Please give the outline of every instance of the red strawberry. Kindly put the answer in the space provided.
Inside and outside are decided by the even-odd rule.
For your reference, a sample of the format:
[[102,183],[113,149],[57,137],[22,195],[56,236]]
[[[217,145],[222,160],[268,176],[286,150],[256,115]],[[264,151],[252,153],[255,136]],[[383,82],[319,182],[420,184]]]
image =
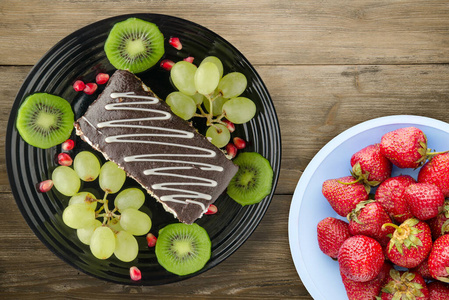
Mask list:
[[404,128],[401,128],[387,133],[382,136],[380,145],[381,153],[391,161],[395,165],[401,168],[417,168],[423,164],[427,158],[427,139],[424,133],[420,129],[413,127],[408,127]]
[[432,277],[441,281],[445,282],[449,282],[449,235],[443,235],[436,240],[433,245],[431,251],[429,255],[428,261],[429,271]]
[[362,177],[366,183],[372,186],[376,186],[391,176],[392,167],[392,163],[380,153],[380,144],[374,144],[368,146],[357,152],[351,157],[350,163],[353,168],[352,172],[353,176],[357,178]]
[[441,210],[444,204],[445,199],[443,194],[439,188],[435,185],[427,183],[417,183],[409,185],[405,192],[405,199],[409,206],[410,210],[415,217],[421,220],[427,220],[436,217]]
[[319,247],[323,253],[335,259],[337,258],[339,249],[345,240],[351,236],[349,232],[348,224],[345,221],[330,217],[327,217],[319,222],[317,226],[317,235]]
[[387,283],[382,289],[381,298],[383,300],[389,300],[396,299],[394,300],[406,299],[425,300],[429,299],[429,292],[425,282],[423,278],[419,274],[412,272],[401,272],[395,269],[391,269]]
[[445,300],[449,299],[449,285],[446,283],[441,282],[437,281],[434,281],[427,284],[427,287],[429,291],[429,299],[432,300]]
[[368,199],[368,193],[365,187],[362,183],[358,182],[354,183],[355,179],[351,176],[348,176],[337,179],[330,179],[325,181],[322,186],[322,192],[324,196],[338,215],[345,217],[356,207],[356,205],[360,202]]
[[449,233],[449,199],[445,201],[442,211],[435,217],[429,220],[428,221],[429,226],[432,234],[432,239],[435,240],[441,236],[447,233]]
[[449,153],[444,153],[436,155],[421,168],[418,175],[418,182],[423,182],[430,183],[434,184],[440,188],[443,193],[445,197],[449,197]]
[[383,224],[392,222],[388,215],[379,203],[373,200],[361,201],[352,212],[348,215],[349,225],[349,231],[351,235],[365,235],[376,239],[382,246],[386,246],[390,239],[387,235],[393,233],[395,229],[392,227],[381,228]]
[[381,245],[375,240],[369,237],[361,235],[357,235],[347,239],[340,248],[338,259],[340,271],[351,280],[355,281],[364,282],[372,280],[378,276],[384,263],[384,257]]
[[365,282],[360,282],[351,280],[346,276],[340,272],[343,283],[349,300],[359,300],[363,299],[372,300],[379,295],[381,288],[384,284],[387,277],[392,267],[390,263],[385,262],[378,276],[372,280]]
[[409,270],[416,273],[418,273],[425,279],[432,279],[432,278],[429,271],[428,263],[428,259],[426,259],[416,267]]
[[407,187],[411,184],[417,182],[411,176],[407,175],[400,175],[393,177],[389,178],[380,184],[376,191],[375,195],[375,199],[382,205],[385,210],[394,221],[398,223],[401,223],[408,219],[413,217],[407,204],[404,197],[404,193]]
[[415,218],[412,218],[405,221],[399,226],[392,224],[386,224],[383,226],[392,226],[396,228],[388,245],[387,254],[389,260],[399,266],[407,268],[414,268],[424,261],[428,255],[432,245],[431,233],[429,227],[426,223]]

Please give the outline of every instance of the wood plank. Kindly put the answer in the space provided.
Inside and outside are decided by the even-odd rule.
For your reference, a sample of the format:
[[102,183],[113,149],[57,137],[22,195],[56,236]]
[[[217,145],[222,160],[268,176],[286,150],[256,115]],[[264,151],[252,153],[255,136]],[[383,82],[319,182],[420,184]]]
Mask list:
[[[183,1],[181,6],[177,0],[155,1],[77,1],[58,0],[52,1],[30,0],[22,5],[13,0],[2,0],[0,4],[1,17],[0,22],[0,65],[33,65],[53,45],[67,35],[93,22],[112,16],[137,12],[145,12],[172,15],[198,23],[212,30],[232,43],[255,65],[340,64],[403,64],[448,63],[447,47],[449,32],[449,3],[444,0],[406,0],[400,1],[378,0],[359,1],[331,0],[278,1],[262,0],[245,1],[244,9],[239,1],[223,1],[191,0]],[[208,18],[204,18],[206,8]]]
[[[302,173],[315,154],[331,139],[346,129],[359,123],[373,118],[390,115],[403,114],[421,115],[449,122],[447,114],[447,102],[449,91],[449,65],[422,65],[386,66],[381,65],[369,66],[261,66],[256,68],[263,79],[272,97],[280,122],[282,143],[282,168],[276,194],[292,194]],[[1,127],[0,136],[5,136],[8,114],[21,83],[30,69],[29,67],[0,67],[0,87],[5,95],[0,103],[0,121]],[[9,184],[5,176],[0,176],[0,191],[9,191]],[[5,174],[6,167],[4,155],[0,155],[0,174]],[[4,154],[4,146],[0,145],[0,151]]]
[[158,299],[175,298],[182,295],[205,299],[228,299],[232,298],[251,299],[257,298],[264,299],[284,298],[311,299],[301,282],[293,265],[288,244],[288,209],[292,196],[276,196],[262,222],[245,244],[226,260],[209,271],[190,279],[169,285],[152,287],[128,286],[106,282],[89,276],[69,266],[50,251],[39,241],[25,222],[10,194],[0,194],[0,200],[3,204],[4,209],[0,210],[0,217],[3,221],[0,243],[0,299],[35,299],[41,294],[52,294],[53,299],[86,297],[97,299],[124,296],[138,298],[145,296],[157,296]]

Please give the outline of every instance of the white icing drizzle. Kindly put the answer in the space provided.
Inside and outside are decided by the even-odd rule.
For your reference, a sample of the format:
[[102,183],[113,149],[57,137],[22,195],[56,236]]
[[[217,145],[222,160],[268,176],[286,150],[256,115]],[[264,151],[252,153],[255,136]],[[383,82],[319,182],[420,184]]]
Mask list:
[[[184,175],[176,173],[181,170],[191,170],[196,166],[205,171],[211,171],[222,172],[224,168],[215,165],[187,160],[182,160],[182,157],[198,157],[213,158],[217,154],[212,150],[180,143],[163,142],[147,139],[153,137],[161,137],[169,139],[176,138],[190,139],[194,137],[193,132],[162,127],[142,125],[140,122],[159,120],[167,120],[172,116],[168,112],[156,109],[142,107],[144,105],[153,105],[159,103],[159,98],[141,95],[136,95],[132,92],[125,93],[111,93],[111,98],[127,98],[142,99],[147,101],[125,102],[106,104],[105,109],[110,111],[117,110],[140,111],[152,113],[156,115],[142,118],[121,119],[98,123],[97,128],[117,127],[138,128],[151,130],[157,132],[147,133],[136,133],[111,136],[105,138],[105,142],[110,143],[138,143],[162,145],[174,148],[192,150],[197,153],[185,153],[185,150],[180,153],[168,154],[170,153],[151,153],[139,155],[124,156],[124,162],[163,162],[173,164],[184,164],[184,166],[177,166],[148,169],[143,171],[143,175],[166,176],[192,180],[188,182],[180,180],[180,182],[165,182],[154,184],[150,187],[154,190],[159,190],[172,191],[173,194],[163,196],[159,199],[164,202],[171,202],[185,204],[191,203],[200,206],[203,212],[207,210],[206,206],[201,202],[192,199],[203,199],[208,200],[212,199],[212,195],[194,191],[188,189],[189,186],[196,186],[213,187],[217,186],[217,182],[207,178]],[[163,157],[175,157],[178,159],[160,159]]]

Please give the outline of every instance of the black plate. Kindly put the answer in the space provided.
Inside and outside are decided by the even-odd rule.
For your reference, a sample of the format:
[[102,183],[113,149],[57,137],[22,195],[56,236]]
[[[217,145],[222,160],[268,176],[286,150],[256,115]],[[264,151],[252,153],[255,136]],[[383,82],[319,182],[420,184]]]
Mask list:
[[[260,77],[244,56],[228,42],[208,29],[188,21],[170,16],[151,14],[134,14],[114,17],[91,24],[66,37],[52,48],[34,67],[19,90],[11,112],[7,130],[6,145],[6,157],[8,174],[12,190],[18,206],[28,224],[45,245],[66,262],[86,273],[102,279],[124,284],[157,285],[183,280],[208,270],[224,260],[243,244],[258,225],[266,211],[272,198],[279,174],[281,153],[280,130],[275,110],[268,92]],[[62,150],[59,146],[44,150],[33,147],[23,141],[16,130],[15,123],[18,108],[27,95],[37,92],[45,92],[61,96],[70,102],[77,118],[83,114],[89,105],[101,91],[101,87],[94,95],[88,96],[81,92],[75,92],[72,87],[73,82],[80,77],[86,82],[94,82],[97,72],[113,73],[115,69],[109,63],[102,48],[112,25],[130,17],[137,17],[157,24],[166,38],[166,53],[164,57],[177,61],[192,55],[198,64],[206,55],[215,55],[222,60],[225,73],[236,71],[244,73],[248,80],[248,87],[244,94],[255,102],[258,110],[255,118],[246,124],[237,126],[234,136],[239,136],[250,142],[245,151],[257,151],[269,160],[274,170],[274,179],[272,192],[259,204],[243,207],[236,203],[224,193],[216,202],[219,212],[215,215],[204,216],[196,222],[205,228],[209,234],[212,242],[212,256],[206,266],[199,272],[185,276],[178,276],[166,271],[158,263],[153,249],[148,248],[144,237],[138,237],[140,250],[137,260],[125,264],[114,257],[105,260],[99,260],[93,257],[88,246],[81,243],[76,236],[76,231],[67,227],[62,221],[61,215],[69,199],[53,190],[44,194],[37,192],[35,184],[49,178],[56,165],[53,158]],[[158,66],[137,75],[163,99],[174,89],[169,82],[169,73]],[[149,210],[153,221],[151,232],[156,234],[161,227],[177,221],[170,214],[165,212],[155,200],[148,196],[145,203],[145,210]],[[142,280],[138,282],[130,281],[129,268],[134,265],[142,271]],[[184,48],[179,52],[168,44],[168,39],[172,36],[180,37]],[[74,136],[77,146],[71,154],[90,147]],[[137,186],[135,182],[129,179],[125,183],[126,187]]]

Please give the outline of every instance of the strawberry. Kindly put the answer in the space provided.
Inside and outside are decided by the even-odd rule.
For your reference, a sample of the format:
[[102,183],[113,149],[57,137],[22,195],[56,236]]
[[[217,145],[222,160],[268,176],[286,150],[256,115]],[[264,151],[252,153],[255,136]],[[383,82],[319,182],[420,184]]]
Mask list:
[[350,161],[352,168],[352,175],[356,178],[362,177],[365,182],[372,186],[376,186],[391,176],[392,167],[392,163],[380,153],[380,144],[374,144],[368,146],[357,152],[352,156]]
[[408,219],[413,217],[407,204],[404,197],[404,193],[407,187],[411,184],[417,182],[411,176],[407,175],[398,175],[400,176],[391,177],[386,180],[380,184],[376,191],[375,195],[375,199],[380,203],[392,219],[394,222],[401,223]]
[[448,152],[436,155],[421,168],[418,175],[418,182],[423,182],[430,183],[434,184],[440,188],[443,193],[445,197],[449,197],[449,154]]
[[348,215],[349,225],[349,231],[351,235],[365,235],[376,239],[382,246],[386,246],[390,239],[387,235],[394,233],[394,227],[389,227],[383,228],[382,225],[386,223],[392,223],[391,219],[379,203],[374,200],[366,200],[368,201],[363,201],[357,204],[356,208]]
[[420,274],[424,279],[432,279],[432,278],[429,271],[428,264],[428,259],[426,258],[423,262],[416,267],[415,268],[411,268],[410,271]]
[[322,189],[322,193],[336,213],[341,216],[346,217],[356,206],[360,202],[368,199],[368,193],[364,185],[359,182],[355,182],[353,176],[347,176],[342,178],[334,179],[330,179],[323,182]]
[[427,287],[429,291],[429,299],[432,300],[445,300],[449,299],[449,284],[438,281],[434,281],[427,284]]
[[372,280],[378,276],[384,263],[384,257],[381,245],[375,240],[369,237],[362,235],[358,235],[349,238],[343,243],[338,254],[338,261],[341,273],[342,273],[351,280],[355,281],[364,282]]
[[428,259],[428,264],[430,275],[435,279],[445,282],[449,282],[449,235],[443,235],[436,240],[433,245]]
[[387,279],[387,284],[382,288],[381,299],[384,300],[389,300],[396,299],[394,300],[406,299],[425,300],[429,299],[429,292],[426,283],[422,277],[417,273],[412,272],[408,271],[406,272],[402,272],[391,268],[389,275]]
[[429,220],[428,221],[429,226],[432,234],[432,239],[435,240],[441,236],[447,233],[449,233],[449,199],[445,201],[442,211],[435,217]]
[[342,220],[337,219],[332,217],[327,217],[319,222],[317,226],[317,235],[319,247],[323,253],[335,259],[337,258],[339,249],[345,240],[351,236],[349,232],[348,223]]
[[346,276],[340,272],[343,283],[349,300],[358,300],[365,299],[370,300],[374,299],[379,294],[382,287],[385,283],[385,279],[386,279],[392,267],[391,263],[385,262],[380,272],[377,277],[372,280],[364,282],[360,282],[351,280]]
[[420,129],[413,127],[408,127],[404,128],[400,128],[382,135],[380,146],[381,153],[392,162],[392,163],[400,168],[417,168],[423,164],[427,158],[428,153],[427,144],[427,139],[424,133]]
[[415,217],[421,220],[428,220],[437,216],[442,209],[445,199],[443,194],[439,188],[436,185],[427,183],[416,183],[410,185],[405,191],[404,195],[406,201],[409,206],[410,210]]
[[392,224],[385,224],[382,226],[391,226],[396,228],[388,245],[387,252],[388,259],[396,265],[407,268],[412,268],[416,267],[425,260],[431,249],[432,245],[431,233],[429,227],[426,223],[415,218],[412,218],[405,221],[399,226]]

